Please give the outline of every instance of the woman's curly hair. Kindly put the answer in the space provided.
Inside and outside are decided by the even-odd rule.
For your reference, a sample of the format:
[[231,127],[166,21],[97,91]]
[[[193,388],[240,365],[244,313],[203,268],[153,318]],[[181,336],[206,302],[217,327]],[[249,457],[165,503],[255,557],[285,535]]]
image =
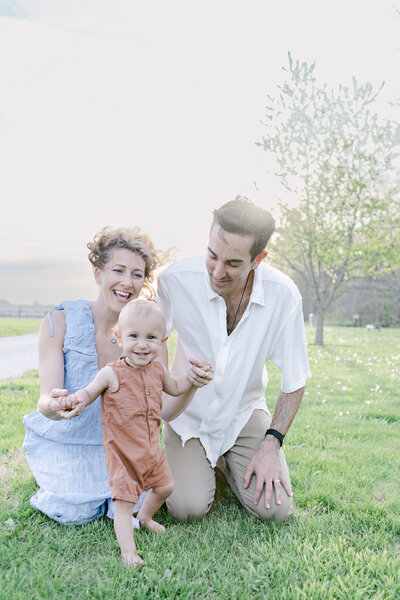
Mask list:
[[130,227],[113,229],[107,225],[94,235],[93,240],[86,245],[90,251],[88,257],[91,264],[101,270],[107,263],[110,260],[112,251],[116,249],[127,249],[140,255],[143,259],[145,263],[144,283],[143,288],[149,298],[154,297],[155,293],[151,284],[154,280],[156,270],[163,266],[167,261],[171,259],[171,251],[161,251],[156,249],[150,237],[140,231],[140,227]]

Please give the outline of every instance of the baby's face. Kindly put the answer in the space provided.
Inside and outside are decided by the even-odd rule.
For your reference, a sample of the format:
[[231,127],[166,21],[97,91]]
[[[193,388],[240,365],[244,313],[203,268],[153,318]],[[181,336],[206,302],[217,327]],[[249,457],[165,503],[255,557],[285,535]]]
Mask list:
[[163,317],[157,312],[152,310],[150,311],[140,311],[140,314],[133,312],[127,315],[123,322],[121,330],[121,342],[123,350],[126,356],[126,360],[129,365],[133,367],[141,367],[147,365],[158,355],[164,335],[164,331],[165,327]]

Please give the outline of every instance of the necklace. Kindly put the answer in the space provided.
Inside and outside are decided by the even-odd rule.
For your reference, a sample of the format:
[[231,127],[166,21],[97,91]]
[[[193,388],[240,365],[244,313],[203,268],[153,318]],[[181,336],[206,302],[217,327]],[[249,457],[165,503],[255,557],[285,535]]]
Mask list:
[[251,271],[249,271],[241,297],[238,305],[236,311],[232,324],[228,329],[228,325],[227,327],[227,332],[228,336],[231,334],[234,328],[239,311],[244,295],[247,285],[250,275]]

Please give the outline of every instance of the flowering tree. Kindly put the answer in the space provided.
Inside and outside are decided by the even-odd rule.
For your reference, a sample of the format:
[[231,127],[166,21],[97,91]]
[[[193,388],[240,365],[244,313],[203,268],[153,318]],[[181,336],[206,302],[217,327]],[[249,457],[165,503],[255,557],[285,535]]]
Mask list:
[[392,121],[382,121],[370,109],[380,90],[375,92],[369,83],[359,86],[354,78],[352,88],[340,86],[336,92],[328,89],[326,85],[319,86],[314,75],[315,64],[294,62],[289,53],[289,66],[286,79],[277,97],[268,96],[266,111],[266,133],[259,145],[275,157],[278,176],[283,184],[296,198],[296,207],[281,204],[282,221],[273,246],[274,260],[298,274],[311,292],[316,320],[315,344],[323,346],[323,330],[324,316],[342,283],[355,274],[366,274],[386,267],[400,256],[400,230],[399,177],[395,170],[395,163],[400,145],[400,125]]

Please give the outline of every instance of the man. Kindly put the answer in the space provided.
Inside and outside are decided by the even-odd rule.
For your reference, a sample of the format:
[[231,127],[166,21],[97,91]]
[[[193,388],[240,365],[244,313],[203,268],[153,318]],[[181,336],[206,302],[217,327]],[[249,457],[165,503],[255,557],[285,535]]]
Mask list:
[[[305,339],[301,297],[296,286],[286,275],[262,262],[267,254],[265,249],[275,227],[272,215],[243,197],[238,197],[215,211],[206,256],[176,262],[162,274],[158,282],[158,297],[167,318],[167,331],[175,328],[178,334],[177,345],[172,371],[175,375],[181,373],[191,356],[206,357],[214,366],[214,378],[210,384],[197,391],[189,407],[176,419],[164,425],[163,433],[166,455],[175,480],[175,488],[167,503],[170,512],[178,519],[205,516],[212,504],[216,488],[215,467],[220,468],[232,490],[246,510],[260,518],[282,520],[292,513],[292,494],[288,469],[281,445],[301,402],[306,381],[310,376]],[[282,371],[282,382],[272,422],[265,401],[265,391],[268,379],[264,363],[269,359]],[[199,378],[208,377],[207,373],[199,372]]]

